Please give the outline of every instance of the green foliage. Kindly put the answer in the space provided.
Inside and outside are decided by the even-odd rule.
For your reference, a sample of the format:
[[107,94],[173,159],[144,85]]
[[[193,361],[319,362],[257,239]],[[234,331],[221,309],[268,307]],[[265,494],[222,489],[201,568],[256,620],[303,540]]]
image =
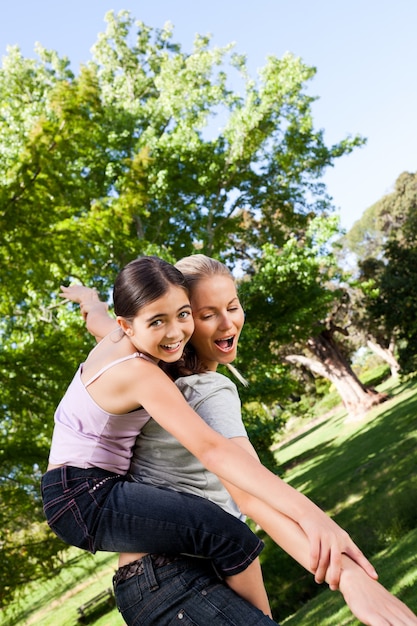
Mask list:
[[417,246],[408,247],[395,240],[388,243],[385,249],[387,261],[378,278],[378,294],[369,304],[369,312],[373,318],[382,322],[389,333],[395,334],[398,341],[398,352],[400,365],[403,373],[415,372],[417,368],[417,325],[415,313],[417,305]]
[[[417,175],[404,172],[397,179],[394,191],[383,198],[371,208],[374,218],[374,228],[379,234],[377,238],[380,243],[373,249],[367,248],[367,256],[360,259],[359,268],[358,286],[362,291],[362,325],[373,330],[369,332],[379,339],[381,345],[386,345],[393,336],[398,346],[398,358],[403,373],[415,372],[417,368],[417,328],[414,312],[417,302],[417,273],[415,269],[417,257],[417,223],[416,219],[417,199]],[[371,237],[372,232],[364,230],[363,240]]]
[[[256,273],[248,279],[241,282],[239,290],[247,317],[247,322],[240,351],[241,357],[251,363],[249,380],[264,380],[266,363],[268,364],[269,378],[276,380],[279,389],[278,379],[283,376],[288,378],[282,365],[285,348],[298,342],[305,342],[308,337],[317,333],[321,322],[327,315],[338,296],[338,292],[331,282],[335,275],[332,256],[323,247],[323,243],[328,237],[328,228],[332,221],[319,218],[311,222],[310,228],[306,232],[291,236],[281,248],[271,244],[265,244],[256,265]],[[297,389],[294,381],[291,388],[287,387],[287,397]]]
[[279,474],[279,469],[274,455],[271,448],[277,433],[282,427],[284,422],[278,411],[272,412],[266,406],[254,401],[243,406],[242,413],[243,420],[250,440],[255,449],[258,453],[261,463],[276,474]]
[[[0,365],[0,450],[2,515],[0,532],[7,580],[0,602],[8,601],[14,589],[45,573],[40,564],[52,562],[59,548],[55,541],[32,541],[32,531],[42,519],[38,488],[40,475],[46,467],[55,406],[91,343],[71,305],[56,301],[59,284],[75,281],[94,286],[107,298],[118,270],[138,254],[153,253],[173,260],[199,250],[253,270],[253,259],[265,243],[265,265],[254,283],[249,312],[254,321],[248,331],[248,346],[266,348],[263,324],[270,333],[281,315],[280,333],[271,335],[273,360],[256,358],[249,401],[267,401],[296,387],[275,356],[276,346],[294,328],[301,335],[316,315],[322,315],[332,297],[320,286],[321,270],[314,265],[314,253],[298,256],[307,243],[303,238],[315,216],[328,212],[329,198],[319,179],[325,167],[363,142],[358,136],[327,148],[322,132],[314,129],[307,86],[316,71],[291,55],[278,59],[271,57],[255,80],[249,76],[244,59],[233,54],[231,46],[212,48],[209,38],[196,36],[193,49],[185,54],[173,39],[170,25],[155,31],[124,12],[107,14],[107,31],[99,35],[92,57],[75,77],[66,59],[39,47],[37,60],[24,58],[16,47],[9,50],[0,71],[0,219],[1,232]],[[13,545],[18,527],[12,520],[27,532],[21,543],[35,568],[26,567],[25,559],[16,559]],[[274,261],[275,246],[285,246],[280,264]],[[262,310],[265,300],[274,318],[266,319]],[[223,128],[214,133],[214,121],[222,119]],[[247,369],[252,369],[252,355],[246,354]],[[231,90],[231,82],[236,79],[242,88]],[[254,292],[265,283],[261,300]],[[271,287],[272,310],[265,289]]]

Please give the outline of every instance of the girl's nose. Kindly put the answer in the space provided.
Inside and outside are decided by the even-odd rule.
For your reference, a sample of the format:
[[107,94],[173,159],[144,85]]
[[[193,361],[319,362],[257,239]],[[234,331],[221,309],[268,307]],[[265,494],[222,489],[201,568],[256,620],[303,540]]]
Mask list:
[[166,336],[169,338],[176,338],[174,339],[181,337],[183,334],[180,323],[173,322],[167,326],[166,331]]

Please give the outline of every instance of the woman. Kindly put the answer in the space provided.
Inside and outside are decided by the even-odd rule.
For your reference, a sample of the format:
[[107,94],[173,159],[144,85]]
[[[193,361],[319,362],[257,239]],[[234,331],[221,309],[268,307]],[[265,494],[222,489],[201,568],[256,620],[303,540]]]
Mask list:
[[[209,574],[207,565],[197,564],[185,559],[154,569],[150,559],[146,557],[137,565],[125,565],[116,575],[116,594],[123,613],[129,624],[134,623],[137,615],[141,615],[140,623],[147,624],[171,623],[169,619],[183,620],[191,615],[192,623],[205,624],[214,619],[224,624],[262,623],[251,620],[250,610],[239,600],[240,606],[231,608],[227,618],[224,614],[225,596],[232,594]],[[185,394],[205,419],[210,417],[210,404],[216,396],[212,387],[205,398],[203,388],[210,389],[210,378],[225,378],[214,373],[219,363],[229,364],[236,355],[237,342],[243,322],[243,316],[231,275],[223,266],[201,255],[195,255],[177,264],[188,280],[191,288],[191,302],[195,323],[195,329],[192,339],[195,354],[203,363],[210,375],[192,376],[176,382]],[[343,569],[340,581],[340,589],[352,611],[366,624],[416,624],[417,620],[407,608],[367,574],[350,558],[343,554]],[[163,460],[169,458],[174,447],[179,444],[150,420],[139,438],[131,469],[139,471],[141,480],[154,484],[167,480],[171,486],[183,489],[191,482],[178,467],[179,454],[169,472]],[[308,539],[298,524],[273,510],[261,500],[235,490],[229,486],[240,505],[286,550],[307,569],[313,571],[308,556]],[[102,315],[104,307],[94,303],[94,295],[93,302],[83,301],[82,310],[90,313],[87,323],[93,334],[99,335],[113,323]],[[127,563],[143,555],[122,555],[121,562]],[[151,592],[148,583],[151,572],[156,586]],[[135,567],[141,568],[148,572],[146,577],[135,573]],[[244,436],[239,443],[248,449],[250,445]],[[205,380],[193,397],[193,391],[201,380]],[[195,481],[187,486],[192,490],[199,488]],[[152,449],[158,453],[152,463],[150,453]],[[324,571],[316,571],[316,578],[319,582]],[[124,581],[119,574],[124,569],[127,575]],[[330,575],[326,571],[326,580],[334,585]],[[152,608],[158,607],[158,613],[152,615]],[[204,597],[200,592],[201,588],[207,593]],[[186,468],[189,464],[185,461],[181,465]],[[165,596],[168,588],[169,601]],[[102,329],[97,331],[101,322]]]
[[[45,515],[51,529],[67,543],[92,552],[103,551],[169,550],[174,542],[178,551],[210,557],[235,590],[265,609],[265,596],[257,597],[254,584],[258,579],[258,566],[253,564],[262,547],[262,542],[241,522],[203,498],[167,490],[163,492],[147,485],[126,480],[132,449],[136,438],[152,411],[154,416],[167,415],[177,407],[176,426],[180,425],[185,416],[188,430],[208,427],[188,406],[179,392],[159,367],[160,362],[173,363],[181,357],[185,346],[194,329],[187,287],[181,273],[169,263],[155,257],[142,257],[128,264],[117,276],[114,289],[114,300],[118,326],[98,343],[78,369],[55,413],[55,423],[47,471],[42,478],[42,495]],[[195,449],[210,450],[211,429],[206,440],[198,439]]]

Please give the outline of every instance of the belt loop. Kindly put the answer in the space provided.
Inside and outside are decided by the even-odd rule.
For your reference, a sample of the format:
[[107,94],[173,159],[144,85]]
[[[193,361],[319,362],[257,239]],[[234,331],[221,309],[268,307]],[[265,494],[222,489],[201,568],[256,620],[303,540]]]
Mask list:
[[150,591],[154,591],[158,589],[159,585],[156,578],[153,565],[153,563],[150,553],[143,558],[144,574],[148,587]]
[[64,491],[68,489],[67,474],[67,467],[68,466],[64,465],[60,468],[61,479],[63,488]]

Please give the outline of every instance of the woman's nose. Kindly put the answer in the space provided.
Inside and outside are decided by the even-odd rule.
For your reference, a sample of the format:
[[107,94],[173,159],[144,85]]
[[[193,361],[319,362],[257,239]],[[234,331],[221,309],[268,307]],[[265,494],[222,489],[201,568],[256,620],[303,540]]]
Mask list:
[[229,314],[225,313],[221,315],[219,322],[219,327],[223,330],[232,328],[233,324],[232,320]]

